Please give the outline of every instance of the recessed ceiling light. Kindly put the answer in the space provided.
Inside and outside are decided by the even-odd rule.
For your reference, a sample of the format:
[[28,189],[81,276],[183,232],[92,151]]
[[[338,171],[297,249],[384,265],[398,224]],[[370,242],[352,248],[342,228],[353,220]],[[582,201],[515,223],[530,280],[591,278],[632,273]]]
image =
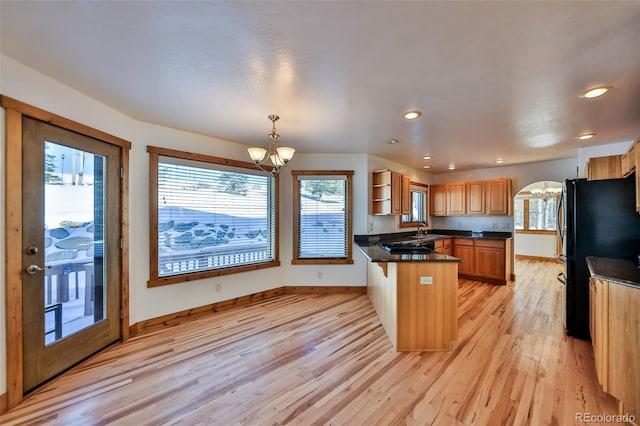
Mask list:
[[429,160],[433,157],[429,156],[424,156],[423,159],[425,160]]
[[594,98],[599,97],[603,95],[609,91],[612,87],[613,86],[599,86],[588,90],[583,93],[580,97],[585,98]]
[[593,133],[584,133],[578,136],[577,135],[577,139],[582,140],[587,140],[592,138],[597,134]]
[[417,118],[421,116],[423,114],[419,111],[415,110],[416,111],[410,111],[406,112],[403,116],[405,119],[412,120]]
[[429,165],[424,165],[423,167],[424,169],[428,169],[432,167]]
[[398,140],[396,139],[391,139],[384,142],[387,144],[392,144],[390,145],[398,143]]
[[494,162],[494,163],[499,164],[505,163],[504,162],[504,160],[502,159],[496,159]]
[[455,165],[451,164],[453,165],[449,165],[448,169],[451,170],[455,170],[456,166],[455,168]]

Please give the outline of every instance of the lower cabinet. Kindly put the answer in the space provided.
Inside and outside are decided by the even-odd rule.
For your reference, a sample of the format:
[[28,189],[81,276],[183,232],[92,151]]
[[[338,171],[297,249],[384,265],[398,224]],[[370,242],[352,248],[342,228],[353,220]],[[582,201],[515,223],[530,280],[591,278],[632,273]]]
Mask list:
[[640,289],[603,280],[591,278],[590,283],[590,327],[597,377],[604,390],[619,401],[620,414],[634,416],[636,420],[640,418],[640,351],[640,332],[638,328],[640,321]]
[[435,243],[435,250],[441,253],[443,253],[447,255],[453,255],[452,246],[452,240],[450,239],[443,239],[441,240],[436,240]]
[[474,254],[474,240],[472,239],[455,238],[454,243],[453,256],[458,258],[462,260],[462,263],[459,265],[458,270],[459,275],[475,275]]
[[508,256],[511,256],[511,239],[499,240],[462,238],[454,238],[453,249],[454,256],[459,258],[463,261],[459,266],[459,275],[463,277],[502,284],[506,284],[511,275],[511,261]]

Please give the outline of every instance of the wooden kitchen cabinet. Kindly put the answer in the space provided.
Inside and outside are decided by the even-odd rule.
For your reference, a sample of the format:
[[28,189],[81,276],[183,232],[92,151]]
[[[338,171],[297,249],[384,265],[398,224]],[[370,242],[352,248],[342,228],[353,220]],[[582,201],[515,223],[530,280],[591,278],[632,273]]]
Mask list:
[[401,175],[401,214],[406,215],[411,214],[412,204],[411,194],[410,187],[411,189],[410,177],[405,175]]
[[493,179],[485,182],[486,194],[486,214],[491,215],[510,215],[512,212],[512,201],[511,180],[507,178],[501,178],[499,179]]
[[467,276],[475,275],[474,254],[474,239],[455,238],[453,248],[453,256],[461,259],[462,263],[458,267],[458,271],[459,275],[469,275]]
[[443,216],[447,215],[447,185],[432,185],[430,189],[430,211],[431,215],[438,216]]
[[447,215],[462,215],[466,214],[466,187],[465,183],[451,183],[447,185]]
[[383,215],[400,214],[402,206],[402,175],[388,170],[373,171],[372,178],[372,215]]
[[478,215],[485,214],[485,181],[477,181],[475,182],[466,182],[466,213],[470,215]]
[[622,155],[621,160],[622,175],[625,177],[629,176],[636,169],[637,163],[636,158],[636,152],[638,145],[637,141],[636,143],[632,144],[631,148],[627,152]]
[[605,280],[596,279],[592,277],[590,281],[589,293],[590,317],[590,327],[597,377],[604,390],[619,401],[620,414],[634,415],[636,419],[640,418],[640,349],[640,332],[638,328],[640,321],[640,289]]
[[607,322],[608,318],[608,286],[606,282],[594,278],[590,278],[589,285],[589,320],[590,332],[594,355],[597,377],[605,392],[608,392],[608,379],[607,375],[608,367],[608,337],[607,332],[608,326]]
[[450,238],[446,238],[448,239],[437,240],[434,242],[435,248],[436,251],[449,255],[453,255],[452,252],[452,241]]
[[436,216],[477,215],[512,215],[511,181],[508,177],[483,181],[466,182],[432,185],[431,192],[430,214]]
[[587,163],[587,180],[596,180],[609,179],[622,178],[622,155],[614,155],[612,156],[598,157],[590,158]]
[[460,277],[484,281],[501,284],[506,284],[511,277],[512,269],[512,265],[510,258],[512,255],[512,239],[506,239],[503,240],[461,238],[457,237],[453,239],[453,256],[460,258],[462,261],[458,269]]
[[504,240],[479,240],[475,240],[475,248],[474,253],[475,257],[474,261],[475,267],[475,275],[490,279],[503,280],[505,279],[505,264],[506,260],[505,251],[505,245]]
[[402,210],[402,180],[403,176],[400,174],[395,172],[391,172],[391,214],[396,215],[401,214]]
[[372,215],[392,215],[409,214],[411,210],[410,177],[388,170],[373,171],[372,180]]

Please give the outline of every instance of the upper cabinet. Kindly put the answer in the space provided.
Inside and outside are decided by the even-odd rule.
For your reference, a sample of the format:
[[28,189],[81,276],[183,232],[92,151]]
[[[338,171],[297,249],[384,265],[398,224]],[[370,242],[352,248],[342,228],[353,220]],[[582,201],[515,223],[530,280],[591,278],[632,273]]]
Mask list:
[[431,186],[431,193],[430,214],[436,216],[473,215],[508,215],[512,214],[511,180],[507,178],[501,178],[483,181],[442,184]]
[[448,192],[447,215],[462,215],[466,214],[465,183],[452,183],[448,185]]
[[411,193],[411,184],[410,177],[405,175],[401,175],[402,179],[402,183],[401,187],[402,191],[401,196],[401,215],[407,215],[411,213],[412,204]]
[[613,155],[611,156],[590,158],[587,163],[587,180],[598,180],[607,179],[622,178],[622,155]]
[[477,181],[475,182],[466,182],[466,204],[467,208],[466,210],[467,214],[478,215],[485,214],[485,181]]
[[587,179],[591,180],[610,179],[627,177],[635,171],[635,200],[636,212],[640,213],[640,137],[632,145],[626,153],[618,155],[590,158],[587,163]]
[[372,215],[392,215],[409,214],[411,210],[410,181],[410,177],[388,170],[373,171],[372,178]]
[[447,184],[443,185],[432,185],[430,193],[430,209],[431,215],[439,216],[443,216],[447,215]]
[[511,180],[506,178],[502,178],[500,179],[493,179],[485,182],[486,192],[486,214],[491,215],[512,215],[512,203]]

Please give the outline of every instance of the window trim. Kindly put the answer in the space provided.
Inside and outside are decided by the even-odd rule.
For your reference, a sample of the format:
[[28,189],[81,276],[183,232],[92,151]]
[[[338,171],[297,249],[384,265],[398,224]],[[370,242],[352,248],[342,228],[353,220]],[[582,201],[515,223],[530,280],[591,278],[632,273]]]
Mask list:
[[[523,203],[524,227],[523,229],[515,228],[515,222],[514,225],[514,232],[520,234],[531,234],[552,235],[558,232],[555,230],[542,229],[538,230],[534,229],[530,229],[530,225],[529,221],[530,215],[530,210],[529,201],[534,197],[522,197]],[[551,198],[555,198],[558,204],[560,196],[548,197]],[[515,212],[514,214],[514,223],[515,221]],[[515,211],[515,205],[514,208]]]
[[[160,156],[168,157],[254,170],[253,163],[222,158],[203,154],[199,154],[147,145],[147,151],[149,155],[149,189],[150,263],[150,278],[147,282],[147,287],[153,287],[180,283],[207,278],[280,266],[279,249],[279,175],[275,175],[274,212],[274,259],[266,262],[188,273],[163,277],[159,277],[158,268],[158,169]],[[269,171],[269,167],[264,168]]]
[[399,228],[409,228],[418,227],[421,223],[425,223],[428,227],[429,223],[429,185],[420,182],[410,181],[410,187],[409,192],[411,195],[411,186],[421,187],[425,188],[425,211],[426,217],[424,222],[420,221],[404,222],[402,220],[402,215],[400,215],[399,224]]
[[[353,182],[354,170],[292,170],[291,172],[293,183],[293,248],[291,264],[297,265],[312,264],[353,264]],[[347,255],[345,259],[327,258],[302,259],[298,258],[299,240],[300,231],[298,222],[300,189],[298,176],[346,176],[347,187],[346,202],[347,214],[346,233]]]

